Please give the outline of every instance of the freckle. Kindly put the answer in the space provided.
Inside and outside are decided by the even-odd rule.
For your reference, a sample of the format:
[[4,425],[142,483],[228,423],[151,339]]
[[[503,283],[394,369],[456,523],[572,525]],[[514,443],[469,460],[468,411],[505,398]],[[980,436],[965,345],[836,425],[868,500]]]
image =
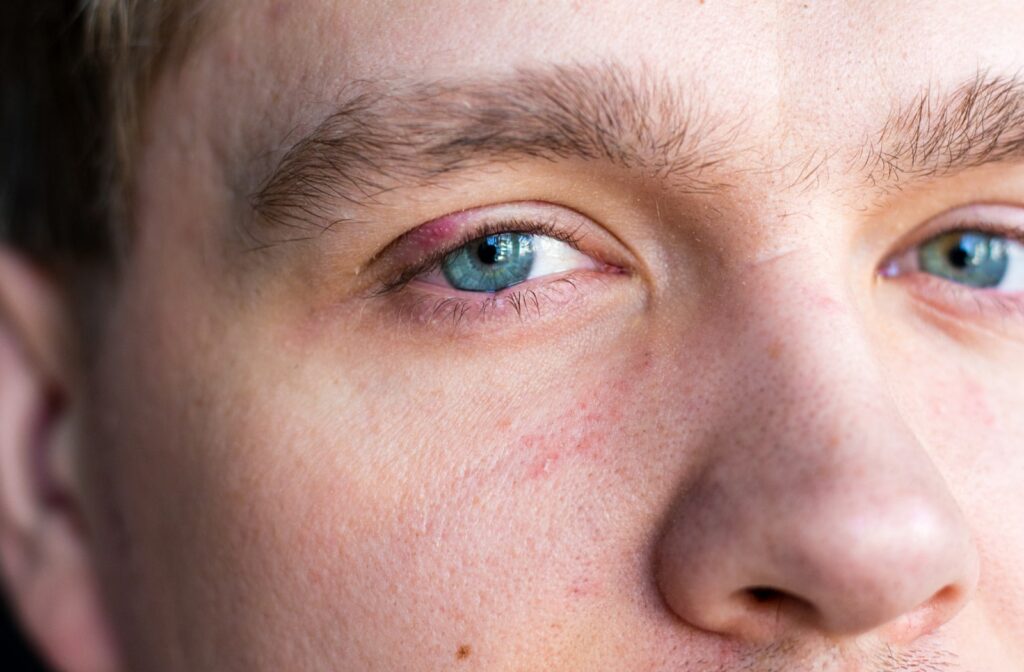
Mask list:
[[768,357],[773,360],[778,360],[782,353],[783,349],[781,341],[775,339],[769,346],[767,350]]
[[465,660],[471,655],[472,651],[470,644],[463,644],[458,647],[455,655],[457,660]]
[[512,422],[510,417],[506,416],[501,418],[497,421],[496,426],[499,429],[507,429],[511,426]]

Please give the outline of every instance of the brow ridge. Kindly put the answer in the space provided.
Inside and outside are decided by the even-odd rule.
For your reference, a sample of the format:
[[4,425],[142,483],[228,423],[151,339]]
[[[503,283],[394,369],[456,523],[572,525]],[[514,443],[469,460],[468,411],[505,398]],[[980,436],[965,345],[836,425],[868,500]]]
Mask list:
[[742,117],[738,112],[733,119],[712,118],[696,85],[684,87],[652,74],[648,68],[633,69],[607,63],[594,66],[579,64],[516,69],[510,76],[408,84],[384,81],[352,83],[342,98],[344,102],[312,131],[292,146],[251,200],[254,211],[271,223],[293,226],[319,221],[335,222],[331,214],[338,204],[358,207],[374,204],[380,196],[402,186],[432,186],[452,173],[523,159],[604,161],[650,178],[670,182],[674,189],[694,193],[718,192],[731,186],[717,170],[732,154]]

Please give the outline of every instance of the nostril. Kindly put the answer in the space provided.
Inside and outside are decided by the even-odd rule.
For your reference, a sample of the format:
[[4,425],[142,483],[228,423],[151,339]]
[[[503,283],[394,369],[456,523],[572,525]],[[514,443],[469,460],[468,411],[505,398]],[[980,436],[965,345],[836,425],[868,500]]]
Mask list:
[[787,595],[781,591],[770,587],[752,587],[746,589],[746,593],[751,600],[757,604],[766,604],[779,602]]
[[786,591],[768,586],[752,586],[741,591],[736,595],[746,603],[748,612],[758,620],[766,624],[770,624],[770,629],[777,632],[780,627],[786,628],[799,624],[807,624],[818,619],[817,611],[811,603],[800,597]]

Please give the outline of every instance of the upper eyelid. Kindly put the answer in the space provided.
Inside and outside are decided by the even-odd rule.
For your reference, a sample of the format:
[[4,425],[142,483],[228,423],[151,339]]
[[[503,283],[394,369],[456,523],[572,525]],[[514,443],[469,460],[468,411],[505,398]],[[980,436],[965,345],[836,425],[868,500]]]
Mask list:
[[[916,227],[895,245],[897,254],[889,256],[898,256],[905,253],[939,235],[959,231],[981,231],[993,235],[1001,235],[1024,243],[1024,206],[999,202],[987,203],[983,202],[954,207],[928,218],[925,223]],[[998,217],[980,217],[973,213],[977,210],[982,210],[987,213],[991,211],[1008,216],[1007,218],[1019,220],[1014,224],[997,222]]]
[[385,291],[392,291],[407,284],[416,278],[437,269],[448,255],[475,240],[494,234],[507,232],[528,233],[534,235],[543,235],[559,240],[579,249],[573,242],[555,232],[545,232],[547,228],[535,228],[531,230],[528,226],[519,225],[511,228],[499,222],[475,232],[468,232],[466,237],[460,238],[453,242],[439,247],[427,255],[419,262],[407,268],[393,282],[385,284]]
[[[897,241],[876,267],[875,278],[882,279],[894,277],[893,271],[909,257],[913,256],[918,247],[941,235],[958,231],[979,231],[992,235],[1003,236],[1024,244],[1024,206],[1005,202],[979,202],[950,208],[928,218]],[[998,222],[999,218],[989,215],[980,217],[977,211],[988,213],[993,210],[998,214],[1006,215],[1004,219],[1017,220],[1015,224]]]
[[[370,264],[382,263],[387,267],[382,276],[392,276],[377,293],[385,293],[400,288],[420,274],[439,264],[447,254],[478,238],[502,232],[517,232],[548,236],[562,241],[599,262],[614,266],[630,267],[629,255],[622,252],[626,247],[613,233],[590,217],[568,206],[541,201],[517,201],[457,211],[426,222],[406,232],[386,245],[372,257]],[[443,231],[442,235],[431,234],[431,227],[440,227]],[[601,245],[596,239],[607,239]],[[424,239],[429,249],[423,249]]]

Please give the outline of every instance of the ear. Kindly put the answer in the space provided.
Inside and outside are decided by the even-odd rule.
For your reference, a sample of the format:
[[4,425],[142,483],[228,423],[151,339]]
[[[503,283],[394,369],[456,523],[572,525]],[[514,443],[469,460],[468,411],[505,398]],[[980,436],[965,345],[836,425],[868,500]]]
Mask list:
[[70,325],[58,292],[41,274],[0,246],[0,564],[9,597],[26,630],[51,665],[63,672],[110,672],[119,668],[111,630],[103,612],[97,580],[90,555],[88,533],[82,521],[80,491],[75,466],[78,444],[74,423],[78,377]]

